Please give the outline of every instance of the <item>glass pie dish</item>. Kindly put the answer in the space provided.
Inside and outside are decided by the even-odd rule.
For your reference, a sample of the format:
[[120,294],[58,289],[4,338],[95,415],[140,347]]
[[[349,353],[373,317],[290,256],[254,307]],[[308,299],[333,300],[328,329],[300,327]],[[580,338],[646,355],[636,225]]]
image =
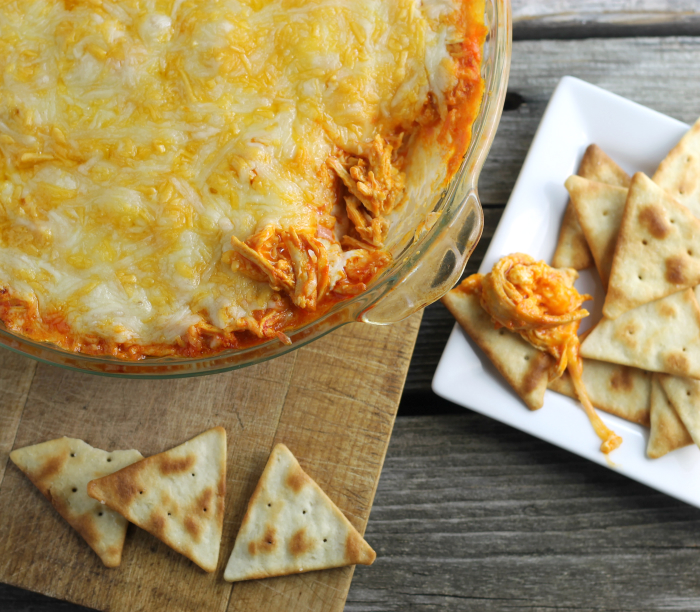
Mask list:
[[480,110],[473,124],[470,144],[458,170],[449,182],[441,181],[430,174],[430,164],[425,164],[420,176],[413,176],[414,190],[408,193],[408,202],[392,225],[386,244],[394,262],[360,294],[337,304],[315,320],[287,334],[292,341],[291,346],[274,339],[245,349],[224,351],[213,356],[194,358],[167,357],[128,361],[113,357],[93,356],[66,351],[50,344],[33,341],[0,327],[0,345],[21,354],[46,363],[80,371],[118,377],[151,378],[183,377],[217,373],[258,363],[298,348],[349,322],[358,321],[367,324],[383,325],[399,321],[438,299],[457,282],[482,233],[483,215],[477,192],[477,181],[494,136],[500,117],[508,79],[511,45],[511,21],[509,0],[486,0],[484,21],[488,30],[484,48],[482,68],[485,90]]

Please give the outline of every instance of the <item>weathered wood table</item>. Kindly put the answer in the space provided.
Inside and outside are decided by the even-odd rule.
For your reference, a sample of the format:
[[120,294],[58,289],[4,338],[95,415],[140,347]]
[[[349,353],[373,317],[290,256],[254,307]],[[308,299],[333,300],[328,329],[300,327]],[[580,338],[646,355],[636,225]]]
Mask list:
[[[700,511],[496,422],[441,401],[430,392],[430,381],[453,321],[439,303],[426,309],[394,433],[366,534],[380,556],[374,566],[357,568],[345,609],[354,612],[396,611],[605,610],[700,610]],[[700,114],[700,1],[692,0],[513,0],[514,24],[513,60],[508,98],[498,134],[480,182],[480,192],[485,206],[486,232],[467,272],[475,271],[494,230],[553,88],[563,75],[573,75],[686,122],[693,122]],[[0,612],[75,612],[85,609],[0,584]]]

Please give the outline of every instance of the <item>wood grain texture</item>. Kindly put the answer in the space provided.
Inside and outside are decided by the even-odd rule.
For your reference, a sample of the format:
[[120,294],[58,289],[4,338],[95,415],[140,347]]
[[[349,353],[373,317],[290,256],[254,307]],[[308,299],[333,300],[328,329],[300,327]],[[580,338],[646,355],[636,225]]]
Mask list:
[[7,464],[9,460],[9,453],[13,446],[19,425],[20,419],[27,397],[37,364],[31,360],[6,350],[0,351],[0,388],[3,392],[0,396],[0,483],[2,482]]
[[[284,442],[299,460],[301,465],[318,483],[359,531],[364,532],[392,429],[400,396],[420,322],[420,313],[390,328],[356,324],[339,330],[334,343],[316,342],[298,352],[288,392],[275,437],[275,443]],[[342,610],[353,572],[352,566],[323,572],[236,583],[229,608],[230,612],[266,611],[305,612],[311,610],[333,612]]]
[[691,35],[697,35],[700,30],[700,7],[695,0],[551,0],[545,2],[538,0],[512,0],[513,30],[515,40],[548,38],[565,39],[599,37]]
[[[228,509],[240,504],[265,462],[282,408],[295,358],[293,354],[240,373],[229,373],[207,378],[155,381],[116,380],[71,372],[44,365],[39,365],[15,441],[15,448],[66,435],[83,439],[92,445],[104,449],[137,448],[146,456],[168,449],[215,425],[224,425],[228,434],[228,465],[231,470],[226,499]],[[17,468],[8,469],[0,491],[0,578],[6,582],[99,609],[124,610],[187,610],[196,609],[225,610],[231,587],[221,580],[221,572],[208,575],[144,531],[131,527],[120,570],[105,569],[76,533],[68,527]],[[235,535],[229,519],[224,524],[222,558],[231,547]],[[147,578],[167,575],[168,581]]]
[[700,113],[700,37],[669,38],[598,39],[569,41],[549,40],[516,42],[513,46],[512,63],[509,83],[510,109],[503,113],[496,137],[479,181],[479,191],[484,205],[502,206],[506,203],[548,102],[557,83],[565,75],[574,76],[688,123],[694,122]]
[[[244,370],[202,378],[158,381],[118,380],[79,374],[43,365],[38,366],[14,442],[15,448],[65,435],[84,439],[93,445],[104,449],[137,448],[146,456],[165,450],[211,427],[223,424],[228,434],[226,515],[218,572],[206,574],[146,532],[130,527],[121,568],[108,571],[15,466],[10,466],[0,488],[0,581],[102,610],[133,612],[142,611],[241,610],[252,611],[341,610],[352,572],[344,569],[319,576],[293,576],[280,582],[261,581],[233,588],[221,578],[247,503],[275,442],[285,441],[359,529],[364,530],[420,319],[420,314],[395,327],[380,328],[353,324],[289,355]],[[353,361],[353,389],[362,392],[361,405],[351,387],[335,389],[340,361]]]
[[648,612],[666,610],[689,612],[698,609],[700,594],[697,569],[700,559],[700,511],[574,455],[490,419],[467,411],[459,416],[398,418],[366,536],[377,547],[378,559],[373,568],[357,567],[345,612],[501,612],[505,610],[547,611],[552,610]]

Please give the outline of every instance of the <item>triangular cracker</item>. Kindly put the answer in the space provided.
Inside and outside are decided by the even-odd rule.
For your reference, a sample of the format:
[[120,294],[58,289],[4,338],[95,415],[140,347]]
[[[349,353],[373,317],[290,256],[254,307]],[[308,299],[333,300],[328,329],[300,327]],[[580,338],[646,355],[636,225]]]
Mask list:
[[647,454],[651,459],[658,458],[676,449],[693,443],[691,436],[670,402],[659,380],[659,374],[653,374],[651,389],[651,428],[647,448]]
[[653,181],[679,202],[687,207],[696,217],[700,217],[700,120],[698,120],[661,163],[653,177]]
[[700,283],[700,220],[696,219],[688,209],[674,200],[642,173],[636,173],[631,183],[615,250],[609,284],[603,311],[607,318],[613,319],[634,308]]
[[688,289],[629,311],[614,320],[602,319],[593,329],[582,343],[580,351],[583,357],[638,367],[646,370],[696,378],[700,378],[700,310],[692,290]]
[[552,266],[558,268],[572,268],[578,270],[586,269],[590,267],[594,264],[594,260],[577,217],[570,202],[565,211],[561,226],[557,244],[552,260]]
[[226,432],[221,426],[209,430],[170,450],[147,458],[106,477],[91,481],[88,486],[88,494],[121,514],[133,523],[156,536],[172,548],[190,559],[206,571],[213,572],[217,565],[222,532],[226,474]]
[[377,555],[347,519],[316,483],[303,470],[288,448],[282,444],[276,444],[255,490],[252,495],[224,574],[224,579],[230,582],[285,575],[357,564],[371,565]]
[[[562,268],[572,268],[580,270],[593,266],[593,259],[581,227],[571,204],[569,204],[564,216],[556,249],[552,262],[553,267]],[[626,188],[629,184],[630,178],[619,166],[596,145],[592,144],[587,149],[580,164],[577,174],[582,177],[599,182]]]
[[615,163],[601,148],[592,143],[587,149],[583,157],[577,173],[580,176],[588,179],[607,184],[620,187],[627,188],[631,181],[630,176]]
[[123,546],[128,524],[126,520],[116,512],[108,509],[88,496],[87,487],[89,481],[104,476],[142,459],[142,455],[136,450],[125,450],[109,452],[92,447],[82,440],[65,437],[14,450],[9,457],[27,476],[61,515],[85,540],[107,567],[116,567],[120,565]]
[[567,179],[565,185],[571,198],[572,204],[593,257],[604,288],[607,288],[618,235],[628,193],[628,189],[605,184],[573,175]]
[[487,356],[505,379],[531,410],[541,408],[544,402],[544,396],[549,378],[549,372],[555,362],[549,355],[533,347],[518,334],[502,328],[497,331],[489,314],[481,307],[479,295],[456,288],[444,295],[442,301],[465,331]]
[[675,410],[678,416],[687,429],[693,441],[700,446],[700,381],[676,376],[671,376],[661,375],[659,379],[669,401]]
[[[650,402],[651,374],[643,370],[626,366],[588,359],[583,359],[583,382],[592,404],[597,408],[625,419],[648,427],[650,423]],[[561,377],[549,382],[549,388],[559,393],[578,399],[569,374],[565,372]]]

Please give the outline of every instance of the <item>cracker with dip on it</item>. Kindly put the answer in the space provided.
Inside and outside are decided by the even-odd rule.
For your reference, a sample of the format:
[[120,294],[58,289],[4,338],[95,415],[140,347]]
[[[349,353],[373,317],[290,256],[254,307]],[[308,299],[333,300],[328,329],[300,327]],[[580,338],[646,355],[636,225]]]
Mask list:
[[[607,294],[602,317],[582,339],[580,350],[583,365],[580,381],[595,407],[650,428],[647,450],[649,458],[657,458],[693,442],[700,443],[700,334],[700,169],[700,120],[661,163],[652,180],[639,172],[631,179],[595,145],[589,146],[577,174],[565,182],[571,198],[564,218],[554,261],[582,269],[580,249],[578,259],[561,255],[575,243],[573,227],[583,236]],[[484,305],[483,300],[465,298],[467,281],[443,298],[443,302],[501,372],[523,371],[521,352],[508,350],[505,337],[513,342],[523,335],[494,316],[491,329],[484,329],[484,315],[474,304]],[[549,373],[548,388],[573,397],[580,395],[569,373],[560,369]],[[533,399],[524,392],[522,373],[520,379],[510,376],[505,377],[530,408]],[[483,338],[494,337],[500,335],[498,352],[485,345]]]

